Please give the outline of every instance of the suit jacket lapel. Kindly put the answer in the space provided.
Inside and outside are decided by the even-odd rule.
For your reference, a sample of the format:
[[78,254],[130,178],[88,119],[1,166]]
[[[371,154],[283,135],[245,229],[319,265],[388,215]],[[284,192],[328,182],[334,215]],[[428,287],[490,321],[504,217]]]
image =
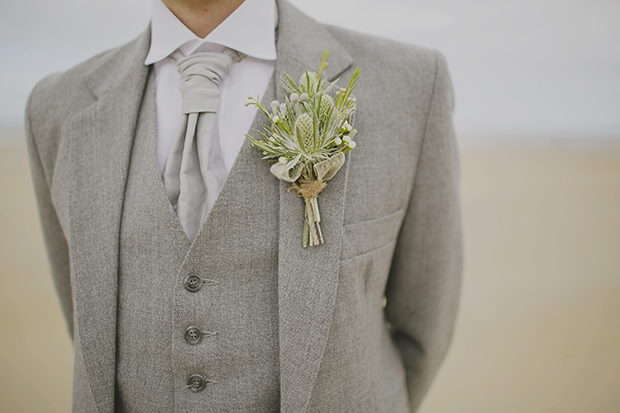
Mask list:
[[113,411],[114,396],[118,255],[120,222],[129,162],[138,113],[144,92],[148,71],[144,63],[150,40],[150,28],[136,40],[114,53],[113,57],[94,70],[87,79],[87,84],[98,100],[73,118],[69,127],[71,178],[69,211],[72,277],[76,323],[76,345],[80,346],[91,390],[99,411],[104,412]]
[[[93,93],[99,100],[74,117],[69,127],[71,174],[72,178],[69,207],[71,256],[76,324],[76,345],[80,346],[92,393],[100,412],[113,411],[114,398],[118,256],[120,222],[129,162],[138,113],[149,71],[143,62],[149,47],[150,29],[139,38],[116,52],[114,56],[91,73],[88,83]],[[319,198],[322,219],[321,224],[326,243],[322,246],[303,249],[301,243],[303,224],[303,201],[292,192],[287,192],[288,184],[280,183],[279,293],[281,392],[282,412],[294,412],[306,410],[328,336],[338,280],[341,236],[349,161],[348,156],[345,165],[329,183]],[[297,80],[307,66],[314,71],[326,49],[331,51],[326,71],[332,80],[352,65],[352,58],[325,28],[303,14],[283,0],[278,0],[278,56],[274,79],[262,101],[267,105],[275,86],[277,98],[283,102],[284,96],[278,81],[284,71]],[[260,130],[265,121],[258,112],[253,127]],[[249,144],[245,142],[239,156],[246,152]]]
[[[280,182],[280,228],[278,290],[279,296],[279,326],[281,393],[281,412],[302,412],[306,410],[328,336],[333,312],[338,281],[341,238],[349,160],[348,156],[345,164],[320,195],[321,225],[326,244],[316,247],[302,248],[302,236],[304,213],[304,201],[293,191],[287,192],[291,184]],[[327,29],[281,0],[278,4],[278,59],[276,64],[277,96],[280,102],[284,101],[284,93],[278,82],[284,71],[297,81],[306,68],[315,71],[325,50],[331,50],[326,71],[331,81],[352,65],[352,59],[346,51],[331,35]]]

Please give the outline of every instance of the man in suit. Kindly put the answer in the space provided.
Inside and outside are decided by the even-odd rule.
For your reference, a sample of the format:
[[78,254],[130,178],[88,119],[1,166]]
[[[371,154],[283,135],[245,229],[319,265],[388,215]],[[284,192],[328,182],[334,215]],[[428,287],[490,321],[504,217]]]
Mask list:
[[[26,124],[33,176],[52,274],[75,345],[74,412],[250,411],[255,412],[404,412],[417,410],[446,352],[452,335],[460,287],[462,253],[458,183],[458,157],[451,119],[453,96],[445,61],[440,53],[316,23],[283,0],[205,0],[156,2],[152,26],[132,43],[96,56],[64,73],[49,76],[36,86],[28,102]],[[262,103],[285,99],[278,81],[284,71],[297,80],[306,68],[315,68],[326,48],[331,51],[325,77],[347,79],[357,66],[364,70],[357,92],[356,147],[319,197],[325,245],[302,249],[303,200],[269,173],[269,166],[237,131],[261,130],[267,121],[261,114],[237,112],[235,89],[249,96],[262,89]],[[231,66],[218,112],[221,152],[228,173],[221,192],[194,239],[182,227],[161,180],[174,123],[178,121],[180,100],[170,87],[175,81],[170,58],[175,50],[187,55],[203,46],[209,48],[227,46],[249,56]],[[165,21],[176,28],[181,23],[194,34],[194,40],[168,33]]]

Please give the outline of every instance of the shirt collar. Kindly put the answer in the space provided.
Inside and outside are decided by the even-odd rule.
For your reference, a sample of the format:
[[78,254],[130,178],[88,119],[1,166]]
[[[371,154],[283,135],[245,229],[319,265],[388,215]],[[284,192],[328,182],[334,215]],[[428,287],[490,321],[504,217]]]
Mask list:
[[246,55],[263,60],[275,60],[277,56],[275,45],[275,28],[277,24],[277,9],[274,0],[246,0],[223,22],[206,37],[202,40],[192,32],[173,14],[161,0],[153,0],[152,6],[151,37],[150,49],[145,61],[146,65],[152,64],[167,57],[176,50],[180,48],[184,55],[188,55],[199,49],[216,50],[218,46],[224,46],[238,51]]

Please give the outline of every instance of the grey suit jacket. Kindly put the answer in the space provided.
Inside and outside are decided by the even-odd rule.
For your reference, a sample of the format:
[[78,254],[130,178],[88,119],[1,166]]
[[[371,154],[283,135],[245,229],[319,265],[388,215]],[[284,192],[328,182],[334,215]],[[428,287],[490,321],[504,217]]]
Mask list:
[[[322,224],[326,245],[302,249],[303,201],[288,190],[289,185],[272,178],[280,190],[280,232],[278,274],[281,405],[282,412],[371,411],[392,412],[416,410],[446,352],[452,335],[460,288],[462,252],[459,196],[459,165],[451,118],[453,95],[445,60],[439,53],[420,47],[406,45],[317,23],[285,2],[280,0],[275,80],[285,72],[297,79],[306,67],[315,68],[325,49],[331,50],[327,72],[330,78],[348,78],[355,67],[363,68],[361,83],[356,91],[358,110],[355,121],[358,147],[347,155],[347,162],[320,196]],[[120,216],[137,113],[149,70],[143,64],[151,36],[149,30],[128,45],[101,54],[66,72],[49,76],[36,86],[27,105],[26,124],[33,176],[52,274],[75,345],[74,410],[108,412],[114,409],[115,349]],[[284,97],[282,90],[274,80],[263,101]],[[257,114],[253,127],[260,130],[266,119]]]

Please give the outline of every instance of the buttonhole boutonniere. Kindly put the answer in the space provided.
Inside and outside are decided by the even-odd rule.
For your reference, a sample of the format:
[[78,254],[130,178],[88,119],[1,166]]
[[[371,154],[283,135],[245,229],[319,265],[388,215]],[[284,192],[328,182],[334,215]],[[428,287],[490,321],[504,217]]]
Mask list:
[[356,100],[352,95],[360,76],[361,71],[358,67],[353,73],[346,87],[338,89],[332,97],[331,92],[338,80],[331,83],[320,76],[327,65],[326,59],[330,53],[326,50],[316,72],[306,70],[297,84],[288,74],[284,73],[280,83],[288,95],[283,103],[272,101],[270,111],[260,104],[258,98],[251,98],[247,105],[255,105],[269,118],[270,124],[266,126],[264,132],[258,131],[258,140],[246,135],[252,145],[262,151],[265,159],[273,163],[270,170],[277,178],[291,183],[289,190],[293,189],[305,200],[305,220],[302,247],[315,246],[324,243],[320,225],[320,217],[318,197],[328,181],[335,175],[345,162],[345,154],[357,145],[353,138],[357,131],[352,128],[353,116],[356,109]]

